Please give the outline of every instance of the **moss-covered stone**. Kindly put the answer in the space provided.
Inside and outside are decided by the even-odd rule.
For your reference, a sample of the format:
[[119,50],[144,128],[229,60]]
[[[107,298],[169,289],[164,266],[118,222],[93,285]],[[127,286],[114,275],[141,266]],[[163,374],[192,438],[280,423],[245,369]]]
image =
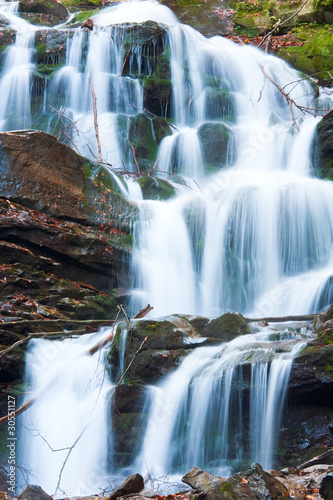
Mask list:
[[241,335],[251,334],[251,330],[248,324],[242,315],[234,313],[227,313],[213,320],[209,320],[199,317],[189,321],[199,332],[203,336],[221,339],[221,341],[228,342]]
[[166,200],[172,198],[175,194],[175,190],[173,186],[166,181],[155,177],[145,176],[140,176],[137,181],[141,188],[142,192],[143,199],[162,200]]
[[68,16],[68,12],[65,6],[60,3],[53,0],[20,0],[19,5],[19,12],[23,13],[34,14],[40,14],[48,16],[49,24],[53,25],[58,24],[65,21]]
[[228,161],[228,148],[230,131],[223,123],[205,123],[198,128],[198,136],[202,145],[203,157],[205,164],[218,167],[226,166]]
[[129,142],[133,145],[137,159],[140,160],[140,158],[147,159],[153,161],[156,157],[157,149],[157,145],[152,132],[152,125],[151,121],[144,113],[140,113],[134,117],[131,121],[129,132]]
[[152,120],[153,128],[157,144],[159,145],[162,140],[167,136],[171,135],[172,134],[170,125],[164,118],[160,117],[154,117]]
[[333,70],[333,32],[331,26],[319,26],[315,24],[304,24],[294,30],[299,40],[305,43],[300,46],[284,47],[280,48],[276,55],[284,59],[297,69],[309,75],[314,75],[320,82],[329,78]]

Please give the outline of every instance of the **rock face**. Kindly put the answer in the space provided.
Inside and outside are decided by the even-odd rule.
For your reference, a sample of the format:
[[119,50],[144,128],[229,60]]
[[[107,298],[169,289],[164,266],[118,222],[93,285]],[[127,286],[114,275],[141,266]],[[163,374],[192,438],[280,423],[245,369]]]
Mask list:
[[332,366],[333,354],[333,306],[324,314],[319,314],[315,321],[317,336],[300,353],[293,362],[289,382],[288,404],[282,425],[281,440],[281,446],[284,450],[284,454],[287,459],[296,463],[324,451],[329,447],[333,447],[333,435],[332,431],[333,413],[332,399],[333,383],[333,370]]
[[128,203],[114,187],[114,178],[106,169],[77,155],[68,147],[59,143],[53,136],[40,132],[0,133],[0,244],[1,251],[0,264],[3,277],[0,284],[1,315],[7,323],[15,319],[75,320],[112,318],[116,313],[116,293],[110,293],[111,289],[123,288],[129,285],[126,263],[131,249],[131,237],[128,229],[131,218],[135,217],[136,209]]

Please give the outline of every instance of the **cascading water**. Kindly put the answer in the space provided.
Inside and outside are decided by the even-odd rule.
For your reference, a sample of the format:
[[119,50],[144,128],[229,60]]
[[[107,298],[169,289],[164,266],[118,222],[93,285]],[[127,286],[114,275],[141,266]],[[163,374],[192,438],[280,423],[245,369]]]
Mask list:
[[12,46],[7,49],[3,70],[3,75],[0,81],[0,93],[1,97],[0,116],[0,130],[11,130],[21,128],[29,128],[31,123],[30,114],[30,101],[31,73],[34,66],[32,62],[32,57],[35,34],[35,29],[30,25],[16,16],[19,2],[6,2],[0,5],[0,11],[17,32],[15,42]]
[[[140,77],[149,75],[155,59],[134,47],[129,57],[130,75],[121,76],[126,55],[123,32],[118,25],[153,20],[166,25],[167,35],[163,43],[169,49],[172,87],[171,109],[161,105],[161,115],[173,117],[175,128],[160,142],[155,171],[162,177],[184,180],[186,185],[175,182],[178,196],[166,202],[143,200],[139,185],[131,180],[126,187],[116,178],[119,188],[139,206],[140,218],[136,225],[133,258],[133,311],[151,302],[156,317],[179,312],[214,317],[229,309],[260,316],[314,312],[333,301],[333,188],[332,183],[312,178],[311,142],[319,117],[303,115],[294,106],[295,124],[288,103],[265,76],[265,71],[304,108],[316,99],[310,82],[302,81],[290,87],[299,75],[282,61],[250,47],[240,47],[220,37],[207,40],[189,27],[180,25],[169,9],[156,3],[132,1],[105,9],[94,17],[95,31],[68,30],[66,64],[53,75],[44,94],[40,122],[47,122],[46,130],[52,132],[52,120],[47,104],[63,111],[69,125],[71,143],[81,153],[92,159],[98,157],[94,120],[92,91],[96,96],[102,158],[116,169],[134,169],[128,146],[130,120],[144,108],[143,86]],[[275,435],[272,429],[277,430],[292,359],[303,342],[302,336],[295,336],[295,348],[287,333],[285,352],[281,354],[268,333],[260,332],[221,346],[197,349],[184,359],[178,370],[159,386],[152,388],[152,403],[149,422],[143,445],[135,466],[145,470],[145,464],[162,472],[201,465],[219,473],[233,463],[235,467],[243,461],[257,460],[267,467],[272,465]],[[96,486],[108,481],[108,461],[112,463],[112,443],[108,442],[107,401],[111,386],[103,370],[101,357],[86,354],[97,338],[60,341],[37,340],[31,343],[27,361],[27,377],[32,387],[40,396],[35,405],[24,414],[21,458],[39,477],[35,479],[50,493],[57,489],[73,495],[96,492]],[[17,30],[16,42],[8,51],[0,81],[0,129],[27,128],[31,123],[30,112],[33,29],[10,10],[12,4],[0,3],[0,10]],[[312,108],[332,107],[332,99],[320,97]],[[68,460],[62,468],[69,450],[75,443]],[[120,358],[120,371],[124,368],[124,355]],[[250,421],[247,437],[243,424]],[[139,76],[132,77],[133,67]],[[153,444],[157,434],[159,445]]]
[[[276,330],[243,336],[221,346],[198,348],[184,359],[180,367],[157,387],[152,389],[152,400],[149,420],[141,452],[136,465],[155,474],[188,470],[194,465],[205,468],[218,474],[229,474],[236,467],[251,460],[258,461],[266,468],[272,468],[274,447],[278,434],[280,421],[293,358],[305,344],[303,336],[285,332],[277,336]],[[286,341],[284,346],[285,352],[277,354],[282,338]],[[276,343],[271,338],[278,337]],[[252,369],[249,374],[249,363]]]
[[[91,356],[88,350],[112,332],[103,328],[98,334],[86,335],[76,338],[54,341],[40,339],[31,341],[27,355],[26,381],[36,399],[31,409],[24,414],[22,422],[23,434],[20,440],[20,462],[24,470],[47,491],[59,494],[64,491],[69,495],[84,495],[96,490],[96,485],[102,489],[109,486],[108,469],[108,453],[112,448],[108,418],[112,386],[105,371],[105,350]],[[28,393],[25,400],[30,400],[32,396]]]

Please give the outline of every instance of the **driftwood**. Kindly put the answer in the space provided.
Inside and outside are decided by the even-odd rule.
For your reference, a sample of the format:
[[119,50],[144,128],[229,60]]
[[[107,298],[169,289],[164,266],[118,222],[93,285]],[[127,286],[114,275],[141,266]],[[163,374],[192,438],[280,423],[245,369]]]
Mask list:
[[133,319],[140,319],[144,317],[152,310],[153,310],[153,308],[149,303],[146,307],[141,310],[135,315]]
[[115,387],[113,393],[114,394],[116,389],[117,389],[123,380],[126,374],[129,370],[131,366],[135,360],[137,356],[142,350],[146,341],[147,341],[148,337],[146,336],[138,349],[134,354],[126,369],[124,370]]
[[308,315],[287,316],[283,317],[276,317],[256,318],[257,319],[249,318],[243,318],[248,322],[271,322],[275,323],[282,322],[306,321],[313,321],[313,320],[316,316],[316,314],[310,314]]
[[322,464],[329,465],[333,465],[333,449],[331,449],[323,454],[319,455],[304,463],[297,467],[297,470],[302,470],[309,467],[316,465]]

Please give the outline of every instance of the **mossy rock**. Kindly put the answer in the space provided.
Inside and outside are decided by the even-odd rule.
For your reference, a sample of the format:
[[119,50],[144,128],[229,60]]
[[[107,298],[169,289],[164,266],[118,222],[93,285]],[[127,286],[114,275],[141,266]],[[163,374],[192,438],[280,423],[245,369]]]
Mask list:
[[227,165],[228,159],[228,146],[230,138],[230,132],[227,126],[221,123],[209,123],[207,122],[200,126],[198,130],[198,136],[201,143],[203,154],[204,163],[212,166],[223,167]]
[[142,436],[143,436],[147,420],[147,415],[134,412],[121,414],[114,405],[112,416],[112,429],[114,438],[113,441],[113,465],[120,467],[128,466],[132,463],[141,444]]
[[295,68],[309,75],[312,75],[321,82],[331,78],[333,67],[333,30],[331,26],[324,26],[312,25],[303,24],[293,30],[300,42],[304,42],[302,46],[286,47],[280,48],[277,55],[288,62]]
[[129,141],[134,147],[136,156],[138,160],[141,158],[150,160],[151,161],[155,160],[157,151],[157,145],[152,132],[152,125],[151,121],[144,113],[140,113],[134,117],[131,121],[129,131]]
[[160,117],[154,117],[152,120],[153,128],[157,144],[159,145],[162,140],[166,137],[170,135],[172,135],[172,133],[170,125],[164,118]]
[[[181,360],[190,351],[184,349],[166,350],[148,349],[140,352],[137,356],[126,375],[125,382],[128,381],[135,380],[142,383],[153,384],[172,371],[178,366]],[[125,365],[128,366],[129,359],[126,355],[125,360]]]
[[160,200],[166,200],[172,198],[175,194],[175,188],[170,184],[166,181],[155,177],[140,176],[137,181],[141,188],[142,192],[143,199]]
[[58,2],[54,0],[20,0],[19,5],[19,12],[23,13],[40,14],[49,15],[55,25],[65,21],[68,17],[68,12],[65,6]]
[[203,336],[217,338],[224,342],[228,342],[241,335],[252,334],[251,330],[248,324],[241,314],[233,313],[227,313],[215,319],[209,320],[206,318],[199,317],[189,321],[195,329]]

